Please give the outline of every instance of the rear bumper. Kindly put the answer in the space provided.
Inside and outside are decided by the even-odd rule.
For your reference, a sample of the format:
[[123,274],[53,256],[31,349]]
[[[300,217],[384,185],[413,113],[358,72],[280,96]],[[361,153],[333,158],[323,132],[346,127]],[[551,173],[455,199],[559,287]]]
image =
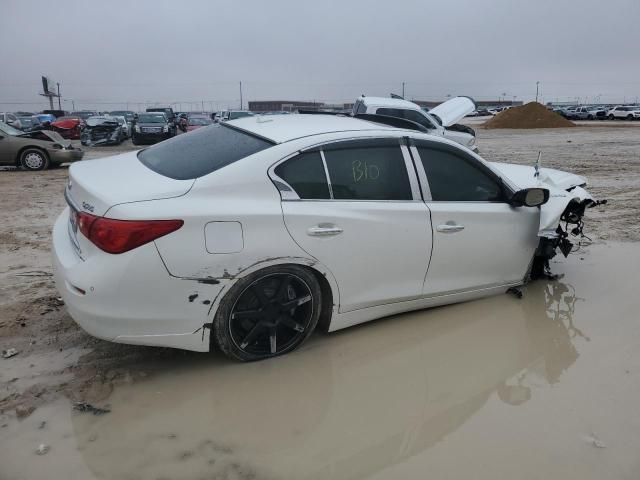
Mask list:
[[70,315],[79,326],[92,336],[106,340],[121,343],[171,347],[197,351],[209,351],[209,329],[203,327],[213,313],[212,305],[226,283],[212,285],[171,277],[166,270],[153,242],[121,255],[111,255],[96,249],[87,248],[83,253],[84,261],[76,252],[69,235],[68,227],[69,211],[68,207],[56,221],[53,231],[53,262],[55,283]]

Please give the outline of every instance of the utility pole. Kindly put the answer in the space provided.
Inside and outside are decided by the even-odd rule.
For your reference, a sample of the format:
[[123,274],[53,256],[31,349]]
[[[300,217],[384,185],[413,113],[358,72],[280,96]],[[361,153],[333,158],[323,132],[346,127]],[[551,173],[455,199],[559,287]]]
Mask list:
[[536,103],[538,102],[539,88],[539,83],[541,82],[537,81],[536,82],[536,100],[535,98]]
[[405,97],[405,82],[402,82],[402,96],[404,100]]
[[201,100],[201,104],[202,108],[201,112],[204,113],[205,110],[204,105],[204,100]]
[[60,87],[60,84],[61,83],[57,82],[57,94],[58,98],[59,110],[62,110],[61,107]]
[[240,80],[239,84],[240,98],[240,110],[244,109],[243,108],[243,102],[242,87],[242,83]]

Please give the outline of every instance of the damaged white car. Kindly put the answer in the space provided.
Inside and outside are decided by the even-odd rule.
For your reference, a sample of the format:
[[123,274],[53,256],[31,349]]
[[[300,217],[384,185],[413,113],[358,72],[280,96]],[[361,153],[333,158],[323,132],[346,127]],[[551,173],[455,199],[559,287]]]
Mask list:
[[248,118],[205,127],[140,151],[72,165],[65,195],[68,203],[53,229],[54,279],[72,317],[91,335],[116,342],[165,346],[201,351],[217,348],[236,360],[255,360],[286,353],[300,346],[317,327],[332,331],[388,315],[502,293],[527,281],[532,273],[540,275],[558,246],[568,254],[566,222],[580,235],[584,209],[596,203],[584,189],[584,178],[555,170],[490,163],[462,146],[441,137],[344,116],[286,115]]
[[472,98],[464,96],[454,97],[438,105],[427,112],[419,105],[413,102],[394,96],[390,98],[382,97],[367,97],[363,95],[354,102],[352,113],[357,118],[369,118],[372,114],[383,116],[403,119],[421,126],[423,131],[446,138],[478,152],[476,144],[476,132],[471,127],[456,123],[466,116],[476,110],[477,106]]

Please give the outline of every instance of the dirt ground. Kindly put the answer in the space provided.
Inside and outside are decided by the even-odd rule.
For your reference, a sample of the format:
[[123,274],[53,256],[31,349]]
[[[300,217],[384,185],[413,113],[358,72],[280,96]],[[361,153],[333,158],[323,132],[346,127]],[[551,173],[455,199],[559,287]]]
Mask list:
[[[245,366],[228,363],[218,355],[199,354],[168,349],[117,345],[98,340],[84,333],[67,314],[51,280],[50,235],[52,224],[64,206],[63,191],[68,178],[65,168],[35,173],[7,169],[0,171],[0,226],[0,350],[15,348],[19,354],[0,362],[0,478],[51,478],[51,467],[63,478],[201,478],[216,465],[214,478],[401,478],[420,478],[410,466],[414,445],[405,437],[406,449],[374,429],[369,434],[380,442],[375,453],[361,460],[371,461],[378,456],[376,467],[368,470],[355,453],[341,457],[340,444],[358,440],[358,428],[366,432],[370,422],[394,422],[394,414],[384,421],[383,403],[370,405],[358,421],[356,391],[348,391],[334,427],[319,432],[336,384],[323,380],[322,361],[339,354],[349,360],[353,375],[366,364],[367,348],[340,346],[362,335],[383,350],[381,335],[395,335],[400,345],[412,338],[411,329],[393,331],[390,321],[373,322],[383,327],[359,327],[346,333],[313,339],[302,354],[307,359],[301,366],[288,359]],[[587,254],[573,255],[567,273],[590,278],[609,267],[593,257],[596,250],[620,261],[618,251],[638,257],[640,234],[640,125],[604,126],[561,129],[527,130],[477,130],[480,150],[485,159],[532,165],[542,150],[542,165],[569,171],[588,177],[590,191],[597,199],[609,199],[608,206],[587,212],[585,233],[598,245],[586,247]],[[443,432],[440,436],[423,430],[421,405],[407,406],[414,417],[402,431],[432,457],[440,440],[471,418],[477,402],[483,403],[493,393],[515,403],[524,403],[539,380],[530,378],[528,388],[498,388],[499,381],[519,384],[519,375],[535,361],[506,357],[502,371],[480,388],[490,393],[462,395],[463,404],[453,405],[427,428]],[[300,385],[275,375],[281,367],[310,390],[289,406],[298,423],[268,438],[259,428],[278,430],[281,411],[270,411]],[[433,311],[453,312],[461,318],[456,325],[465,330],[463,319],[484,312],[487,322],[497,321],[497,309],[511,308],[512,299],[498,298]],[[177,423],[179,418],[190,418],[215,404],[232,419],[217,418],[213,431],[191,434]],[[631,397],[640,400],[637,385],[640,351],[629,346],[627,367],[614,359],[618,342],[605,343],[598,352],[613,363],[622,379],[633,372],[636,385]],[[313,444],[333,461],[326,463],[310,458],[313,470],[291,459],[301,452],[289,446],[278,456],[279,443],[298,437]],[[560,370],[541,382],[548,387],[558,383],[557,377],[574,362],[564,357],[578,356],[580,349],[574,344],[552,353],[547,368]],[[424,330],[425,351],[442,348],[428,339],[442,335],[457,335],[437,320]],[[101,417],[70,411],[69,400],[113,409]],[[557,349],[556,325],[536,336],[536,348]],[[45,437],[58,443],[36,464],[24,467]],[[129,143],[118,146],[87,149],[87,160],[133,148]],[[490,350],[511,348],[488,340],[478,361],[493,366]],[[119,455],[148,441],[157,446],[134,459],[129,453],[121,463]],[[627,460],[618,478],[639,478],[640,464]],[[532,287],[544,305],[547,288],[573,289],[550,282]],[[445,396],[458,391],[433,371],[445,397],[431,401],[448,403]],[[168,393],[155,413],[142,415],[160,392]],[[385,476],[383,466],[409,467],[407,475]],[[626,320],[619,323],[628,338],[638,338],[638,329]],[[600,449],[598,433],[584,430],[585,442]],[[628,316],[640,306],[633,294],[621,313]],[[393,354],[376,360],[383,373],[394,363]],[[592,334],[608,335],[595,318],[588,318]],[[561,295],[554,300],[563,312],[574,309]],[[129,436],[129,422],[138,415],[155,426],[134,424]],[[259,427],[256,432],[236,408],[235,401]],[[548,471],[552,477],[572,477],[564,467]],[[457,340],[468,346],[474,337],[472,328]],[[565,326],[561,338],[577,336],[580,330]],[[445,469],[447,453],[428,462]],[[379,378],[381,384],[397,393],[410,384],[389,385]],[[467,383],[477,381],[461,372],[448,372]],[[180,465],[192,465],[184,477],[172,469]],[[374,396],[381,394],[374,383],[362,385]],[[330,434],[344,435],[332,451]],[[394,458],[388,458],[385,445],[399,449]],[[488,468],[477,474],[482,479],[499,470]],[[241,395],[260,396],[265,402],[249,401]],[[597,289],[587,281],[583,289],[596,295]],[[343,419],[352,430],[335,430]],[[603,277],[622,282],[613,271]],[[502,423],[511,416],[493,412]],[[481,424],[470,427],[481,437]],[[238,391],[221,393],[212,386]],[[190,390],[199,400],[191,406]],[[548,408],[554,408],[553,400],[545,397]],[[369,368],[362,375],[380,375]],[[409,400],[388,399],[388,405]],[[549,317],[548,309],[542,308],[540,316]],[[637,415],[632,420],[633,427],[640,425]],[[516,475],[520,478],[539,478],[534,475]],[[203,387],[202,377],[213,381]],[[262,417],[274,415],[272,424]],[[127,440],[118,445],[125,430]],[[313,365],[311,373],[300,370]]]

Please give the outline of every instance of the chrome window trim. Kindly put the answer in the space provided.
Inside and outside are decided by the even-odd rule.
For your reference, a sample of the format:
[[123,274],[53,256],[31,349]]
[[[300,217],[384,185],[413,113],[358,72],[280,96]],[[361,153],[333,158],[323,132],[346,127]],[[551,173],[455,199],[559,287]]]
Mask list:
[[319,150],[322,161],[325,174],[328,185],[329,192],[330,196],[330,200],[334,200],[334,196],[330,177],[328,170],[328,165],[327,167],[326,159],[324,154],[324,150],[322,148]]

